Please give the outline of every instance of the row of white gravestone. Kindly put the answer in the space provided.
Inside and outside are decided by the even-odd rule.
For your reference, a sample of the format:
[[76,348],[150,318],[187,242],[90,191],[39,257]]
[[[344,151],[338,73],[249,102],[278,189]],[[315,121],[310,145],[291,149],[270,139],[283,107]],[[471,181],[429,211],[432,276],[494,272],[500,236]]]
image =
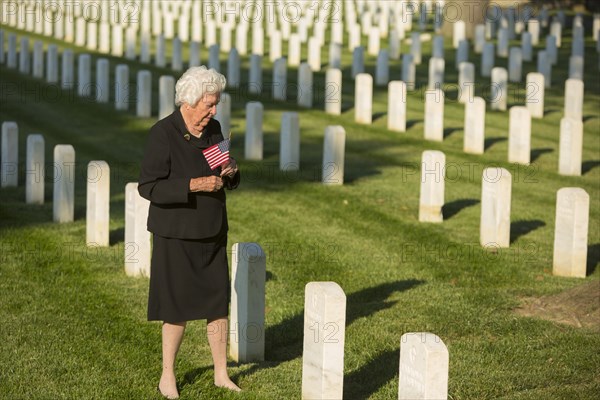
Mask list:
[[[581,188],[563,188],[558,191],[557,196],[554,249],[554,274],[563,276],[586,277],[587,240],[589,217],[589,195]],[[508,248],[510,243],[512,177],[509,171],[503,168],[485,168],[482,175],[481,213],[480,222],[480,243],[483,247],[500,248]],[[419,222],[442,222],[444,201],[446,164],[445,155],[440,151],[429,150],[422,153],[419,208]]]
[[[346,319],[346,296],[342,288],[335,282],[309,282],[305,288],[304,321],[304,330],[302,360],[302,399],[341,399],[343,395],[345,331]],[[448,349],[436,334],[424,333],[406,333],[401,336],[400,345],[398,399],[446,399],[448,392],[449,364]]]

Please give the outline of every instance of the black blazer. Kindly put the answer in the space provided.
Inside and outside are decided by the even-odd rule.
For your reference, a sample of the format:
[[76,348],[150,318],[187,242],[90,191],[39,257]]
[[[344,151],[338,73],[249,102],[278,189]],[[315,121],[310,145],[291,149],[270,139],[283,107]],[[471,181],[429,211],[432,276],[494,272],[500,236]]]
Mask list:
[[[206,148],[223,140],[220,123],[212,118],[200,138],[189,135],[180,111],[178,107],[171,115],[159,121],[151,128],[141,167],[138,189],[140,195],[151,202],[149,212],[147,227],[150,232],[164,237],[186,239],[204,239],[217,236],[223,230],[227,230],[226,198],[224,189],[212,193],[204,192],[189,192],[189,185],[192,178],[214,175],[220,176],[221,167],[211,170],[202,152]],[[240,177],[239,170],[233,178],[224,178],[224,187],[235,189],[239,183]]]

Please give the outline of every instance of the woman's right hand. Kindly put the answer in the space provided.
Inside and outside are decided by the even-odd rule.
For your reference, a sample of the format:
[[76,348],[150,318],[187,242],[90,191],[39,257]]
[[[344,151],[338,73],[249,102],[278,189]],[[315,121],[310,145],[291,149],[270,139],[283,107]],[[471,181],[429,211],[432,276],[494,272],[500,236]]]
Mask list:
[[219,190],[223,187],[223,182],[220,176],[209,176],[205,177],[192,178],[190,181],[190,192],[197,192],[201,191],[206,192],[215,192]]

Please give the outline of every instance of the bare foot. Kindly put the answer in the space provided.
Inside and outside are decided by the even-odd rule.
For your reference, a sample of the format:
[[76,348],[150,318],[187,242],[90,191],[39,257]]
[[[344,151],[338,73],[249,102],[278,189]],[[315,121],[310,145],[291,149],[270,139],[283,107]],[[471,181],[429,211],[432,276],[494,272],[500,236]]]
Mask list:
[[158,388],[161,395],[168,399],[179,399],[179,394],[177,390],[176,380],[174,376],[171,377],[161,376],[161,380],[160,380]]
[[241,390],[229,377],[225,377],[223,378],[217,379],[215,378],[214,384],[218,387],[220,387],[228,389],[235,392],[241,392]]

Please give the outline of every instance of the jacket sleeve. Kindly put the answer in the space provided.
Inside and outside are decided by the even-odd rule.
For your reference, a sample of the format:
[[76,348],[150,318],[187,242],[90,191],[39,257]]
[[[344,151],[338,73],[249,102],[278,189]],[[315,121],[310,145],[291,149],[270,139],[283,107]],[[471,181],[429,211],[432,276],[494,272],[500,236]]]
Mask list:
[[223,179],[224,187],[229,190],[231,190],[236,189],[239,185],[241,176],[240,173],[239,169],[233,177],[224,176]]
[[150,201],[157,204],[168,204],[187,203],[189,190],[189,178],[170,178],[171,170],[171,165],[170,146],[166,131],[162,128],[155,125],[150,132],[147,145],[142,162],[140,176],[138,184],[138,191],[141,196]]

